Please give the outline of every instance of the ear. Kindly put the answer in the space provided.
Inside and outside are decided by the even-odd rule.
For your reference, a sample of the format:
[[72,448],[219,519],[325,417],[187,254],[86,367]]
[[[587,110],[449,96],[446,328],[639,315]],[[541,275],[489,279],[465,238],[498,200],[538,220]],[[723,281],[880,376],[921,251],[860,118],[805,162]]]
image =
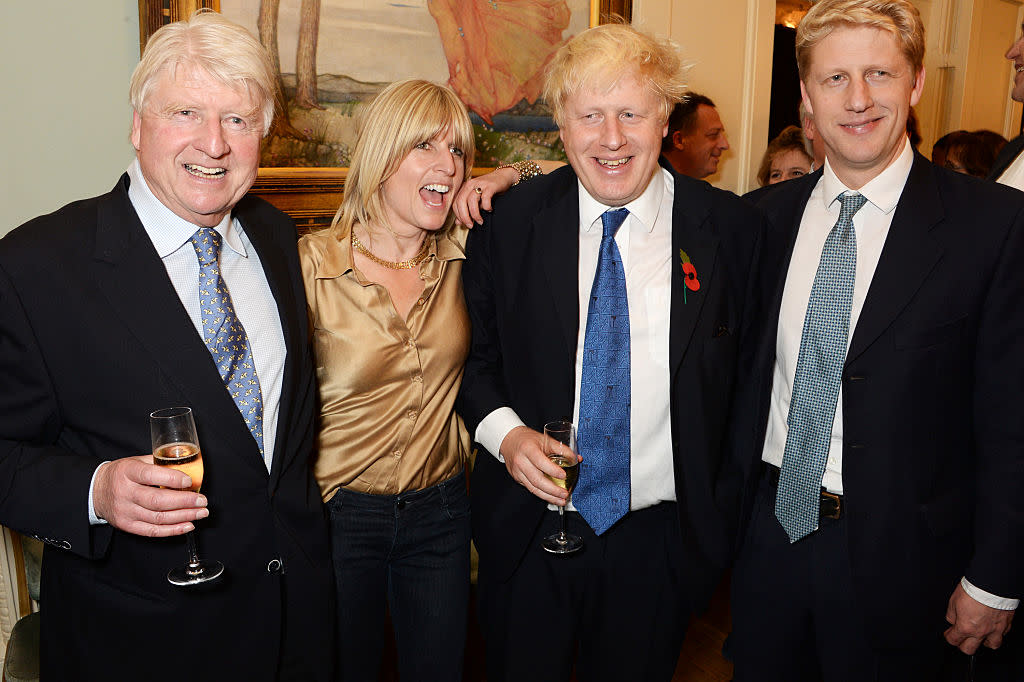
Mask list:
[[916,76],[916,80],[911,93],[911,98],[910,102],[911,106],[916,106],[920,100],[922,94],[925,81],[925,68],[923,65],[922,67]]
[[805,84],[803,80],[800,80],[800,84],[801,98],[805,108],[812,117],[814,114],[812,106],[809,98],[807,92]]
[[133,115],[132,128],[130,138],[132,144],[136,151],[139,151],[139,146],[141,134],[141,116],[137,111],[133,111]]
[[681,131],[677,130],[672,135],[672,144],[674,148],[681,151],[685,149],[686,144],[685,137]]

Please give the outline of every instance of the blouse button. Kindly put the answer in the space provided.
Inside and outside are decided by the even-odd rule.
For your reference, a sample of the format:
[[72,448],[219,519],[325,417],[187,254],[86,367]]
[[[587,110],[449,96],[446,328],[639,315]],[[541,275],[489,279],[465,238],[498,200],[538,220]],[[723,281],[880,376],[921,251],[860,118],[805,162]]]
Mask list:
[[394,450],[393,454],[396,458],[400,458],[402,454],[401,450],[399,449],[395,449],[397,450]]
[[409,410],[407,413],[407,417],[412,420],[415,420],[417,416],[417,411],[413,410]]
[[418,305],[422,306],[424,304],[424,300],[425,299],[422,298],[418,299],[417,304]]

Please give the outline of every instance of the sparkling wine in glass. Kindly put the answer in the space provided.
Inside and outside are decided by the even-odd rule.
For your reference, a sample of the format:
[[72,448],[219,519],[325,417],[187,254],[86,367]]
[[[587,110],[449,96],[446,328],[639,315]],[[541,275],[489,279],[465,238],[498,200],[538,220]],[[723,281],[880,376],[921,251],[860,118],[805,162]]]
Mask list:
[[[577,453],[575,427],[568,421],[553,421],[544,425],[544,434],[548,457],[564,471],[565,479],[548,476],[555,484],[571,493],[577,483],[579,475],[579,458]],[[567,533],[565,529],[564,506],[559,506],[560,531],[546,537],[542,542],[542,548],[551,553],[562,554],[572,553],[582,548],[583,542],[580,536]]]
[[[199,492],[204,474],[202,455],[197,436],[191,407],[174,407],[155,411],[150,414],[150,425],[154,464],[175,468],[191,477],[192,483],[190,490]],[[200,560],[198,556],[195,531],[186,532],[188,559],[184,566],[170,570],[167,577],[169,582],[178,586],[189,586],[214,580],[224,572],[224,566],[220,561]]]

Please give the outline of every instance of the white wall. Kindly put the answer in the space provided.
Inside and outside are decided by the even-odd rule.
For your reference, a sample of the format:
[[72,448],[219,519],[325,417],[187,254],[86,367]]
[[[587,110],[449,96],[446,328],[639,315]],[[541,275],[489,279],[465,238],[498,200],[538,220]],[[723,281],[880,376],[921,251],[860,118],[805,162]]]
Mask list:
[[131,112],[127,97],[128,80],[139,58],[138,0],[91,0],[87,2],[69,2],[62,0],[31,0],[4,3],[3,19],[0,23],[0,70],[3,86],[3,102],[0,115],[0,236],[32,217],[55,210],[68,202],[108,191],[133,158],[133,150],[128,140]]

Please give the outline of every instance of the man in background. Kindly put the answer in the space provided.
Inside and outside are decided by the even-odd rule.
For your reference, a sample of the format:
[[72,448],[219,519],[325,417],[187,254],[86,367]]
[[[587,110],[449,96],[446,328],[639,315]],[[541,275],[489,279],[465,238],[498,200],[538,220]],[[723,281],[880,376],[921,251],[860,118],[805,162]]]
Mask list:
[[[322,504],[310,471],[314,440],[314,379],[306,328],[306,313],[292,221],[261,200],[245,197],[257,174],[260,144],[273,118],[276,87],[270,58],[250,33],[209,11],[161,28],[151,38],[131,81],[133,163],[108,194],[76,202],[24,224],[0,240],[0,504],[0,522],[46,542],[42,573],[41,677],[52,680],[329,680],[331,667],[331,579]],[[200,493],[188,475],[152,462],[148,413],[175,405],[193,408],[205,471]],[[196,528],[201,556],[222,561],[226,572],[215,582],[186,588],[169,584],[167,572],[186,563],[185,532]]]
[[[1002,149],[996,159],[988,178],[1024,191],[1024,157],[1021,153],[1024,149],[1024,135],[1019,135],[1007,143]],[[1013,65],[1013,87],[1011,91],[1011,99],[1017,102],[1024,102],[1024,25],[1022,25],[1022,34],[1010,47],[1005,56]]]
[[667,133],[662,144],[662,153],[678,173],[697,179],[703,179],[717,172],[722,153],[730,148],[723,124],[713,102],[706,96],[690,91],[673,109],[669,117]]

